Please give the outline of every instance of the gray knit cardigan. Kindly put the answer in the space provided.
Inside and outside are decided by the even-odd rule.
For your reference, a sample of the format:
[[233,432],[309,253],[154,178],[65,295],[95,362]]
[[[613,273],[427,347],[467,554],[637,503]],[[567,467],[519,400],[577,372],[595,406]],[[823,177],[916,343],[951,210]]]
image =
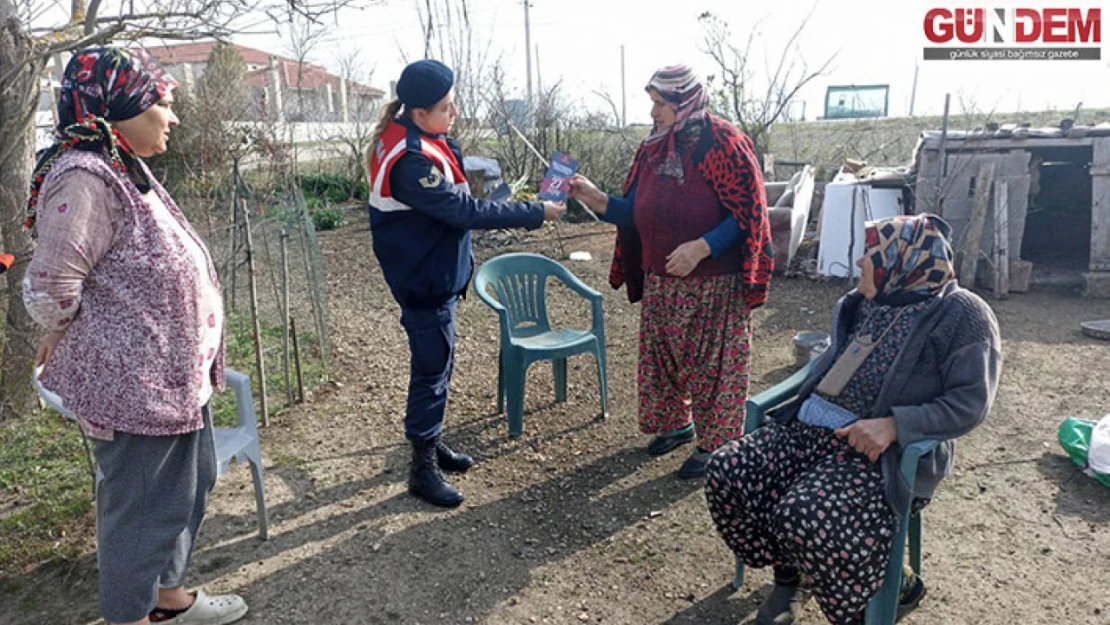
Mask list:
[[[930,498],[941,480],[951,472],[954,463],[955,439],[969,432],[981,423],[989,412],[997,390],[1002,358],[998,323],[991,309],[980,297],[961,287],[953,280],[928,304],[903,344],[888,372],[875,403],[862,418],[894,417],[898,440],[880,457],[887,500],[896,514],[901,515],[912,498]],[[848,340],[849,331],[864,296],[853,290],[839,301],[833,315],[832,344],[803,383],[798,398],[772,414],[774,420],[785,423],[796,418],[801,404],[831,367],[841,346]],[[901,446],[926,439],[942,441],[936,450],[920,459],[912,493],[900,476],[898,464]]]

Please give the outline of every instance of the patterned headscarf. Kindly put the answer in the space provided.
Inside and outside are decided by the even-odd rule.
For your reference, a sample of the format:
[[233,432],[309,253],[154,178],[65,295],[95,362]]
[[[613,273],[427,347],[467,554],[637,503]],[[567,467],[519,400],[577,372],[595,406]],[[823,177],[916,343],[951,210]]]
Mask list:
[[150,108],[173,90],[179,84],[160,64],[144,51],[110,47],[87,48],[75,53],[66,66],[58,100],[58,121],[54,144],[43,152],[36,163],[30,187],[30,196],[27,203],[25,227],[32,228],[39,192],[48,171],[62,154],[71,149],[100,152],[109,158],[116,170],[130,177],[143,194],[150,190],[150,183],[131,146],[110,122],[134,118]]
[[874,284],[877,290],[876,301],[883,304],[900,305],[922,300],[935,294],[954,277],[952,250],[948,238],[951,232],[949,224],[935,214],[926,213],[913,216],[900,216],[867,224],[865,228],[865,257],[870,259],[874,268]]
[[682,180],[684,174],[681,160],[676,154],[675,137],[693,121],[705,119],[708,102],[708,94],[704,84],[692,69],[685,65],[676,65],[662,68],[654,74],[644,90],[657,91],[661,98],[672,107],[676,114],[675,124],[666,129],[660,129],[657,125],[643,142],[643,146],[655,157],[662,151],[663,159],[658,171],[660,175],[669,176]]

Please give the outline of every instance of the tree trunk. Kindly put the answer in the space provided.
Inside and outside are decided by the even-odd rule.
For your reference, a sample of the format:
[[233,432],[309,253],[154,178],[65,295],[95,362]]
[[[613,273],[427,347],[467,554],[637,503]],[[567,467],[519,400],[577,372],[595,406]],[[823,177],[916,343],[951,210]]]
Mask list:
[[15,256],[17,261],[7,273],[7,313],[0,341],[0,421],[29,412],[34,404],[34,391],[29,379],[37,346],[39,331],[25,309],[22,299],[22,281],[33,250],[32,239],[23,227],[26,194],[33,164],[33,115],[37,102],[38,88],[37,79],[44,65],[42,60],[35,56],[11,0],[0,0],[0,76],[11,76],[11,82],[0,84],[0,137],[4,138],[0,146],[0,249]]

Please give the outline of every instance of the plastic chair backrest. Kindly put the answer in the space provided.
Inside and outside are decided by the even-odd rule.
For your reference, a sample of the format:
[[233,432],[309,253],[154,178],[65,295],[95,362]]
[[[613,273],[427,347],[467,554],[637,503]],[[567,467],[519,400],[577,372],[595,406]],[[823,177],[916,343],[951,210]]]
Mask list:
[[34,368],[32,379],[37,392],[47,406],[56,412],[71,420],[76,421],[77,419],[73,413],[64,407],[62,399],[58,395],[44,387],[39,378],[44,368],[41,365]]
[[515,253],[500,256],[485,262],[479,270],[475,280],[475,287],[479,294],[488,294],[488,288],[493,287],[497,301],[503,308],[507,317],[509,335],[515,337],[529,337],[549,331],[550,327],[546,309],[546,285],[548,277],[554,275],[564,279],[565,268],[549,258],[537,254]]

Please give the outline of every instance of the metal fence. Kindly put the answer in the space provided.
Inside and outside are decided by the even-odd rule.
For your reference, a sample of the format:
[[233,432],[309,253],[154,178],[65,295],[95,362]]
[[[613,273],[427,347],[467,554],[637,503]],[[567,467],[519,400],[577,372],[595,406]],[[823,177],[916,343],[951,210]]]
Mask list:
[[[306,390],[326,378],[331,355],[330,311],[323,258],[312,218],[302,192],[297,191],[262,194],[239,192],[214,212],[223,215],[219,225],[212,225],[213,217],[207,216],[209,227],[198,226],[220,273],[227,314],[227,366],[250,374],[254,382],[256,406],[265,426],[271,414],[293,403],[303,400]],[[216,402],[214,409],[218,421],[223,413],[232,414],[229,407]]]

